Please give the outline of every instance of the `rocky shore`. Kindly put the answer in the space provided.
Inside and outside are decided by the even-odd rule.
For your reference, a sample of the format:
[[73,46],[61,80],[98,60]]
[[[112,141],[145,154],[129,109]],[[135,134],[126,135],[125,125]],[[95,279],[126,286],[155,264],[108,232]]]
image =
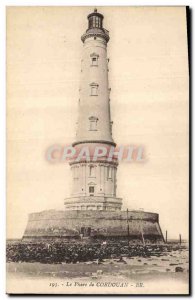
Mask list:
[[[184,253],[187,249],[186,245],[174,244],[150,245],[130,245],[126,242],[114,243],[105,243],[107,242],[93,244],[77,243],[73,244],[67,243],[28,243],[16,242],[18,243],[7,243],[7,262],[31,262],[29,263],[37,262],[47,264],[73,263],[74,264],[82,262],[95,262],[99,264],[103,263],[105,259],[115,259],[118,263],[127,264],[125,258],[130,259],[137,258],[137,262],[143,262],[143,259],[152,260],[155,258],[161,258],[161,262],[164,263],[171,261],[169,266],[176,266],[178,273],[183,268],[179,266],[179,262],[172,262],[171,259],[176,255]],[[144,262],[145,266],[148,263]]]

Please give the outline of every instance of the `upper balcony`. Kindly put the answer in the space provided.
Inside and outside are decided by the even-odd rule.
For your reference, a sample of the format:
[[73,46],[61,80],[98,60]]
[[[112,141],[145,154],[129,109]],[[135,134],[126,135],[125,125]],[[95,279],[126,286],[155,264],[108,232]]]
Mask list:
[[103,20],[104,16],[100,13],[97,12],[97,9],[94,9],[94,12],[90,13],[88,16],[88,28],[84,34],[82,35],[81,39],[83,42],[87,39],[85,38],[96,37],[100,37],[104,38],[107,43],[109,40],[109,32],[105,29],[103,27]]
[[106,42],[108,42],[110,38],[109,37],[109,31],[103,28],[102,29],[98,28],[90,28],[92,29],[87,29],[86,31],[81,37],[82,42],[84,43],[87,38],[94,37],[99,37],[104,38]]

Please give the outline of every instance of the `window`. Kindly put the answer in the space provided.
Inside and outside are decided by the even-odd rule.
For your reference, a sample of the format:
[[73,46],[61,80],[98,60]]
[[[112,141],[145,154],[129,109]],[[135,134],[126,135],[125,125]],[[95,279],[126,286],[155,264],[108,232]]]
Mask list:
[[91,90],[91,96],[98,96],[98,84],[96,83],[92,83],[90,84]]
[[111,179],[112,177],[112,169],[113,168],[109,167],[107,169],[107,179]]
[[102,26],[102,18],[96,15],[94,15],[90,17],[89,20],[89,28],[101,28]]
[[99,27],[99,18],[97,16],[95,19],[95,27]]
[[100,26],[100,18],[96,16],[93,16],[93,24],[92,22],[93,26],[94,27],[99,28]]
[[97,131],[97,126],[98,118],[93,116],[92,115],[89,119],[89,130],[92,131]]
[[91,86],[91,94],[92,96],[96,96],[97,94],[97,87],[93,86],[92,88]]
[[90,194],[94,194],[94,186],[90,186],[89,188],[89,192]]
[[94,177],[95,175],[95,169],[93,165],[90,165],[89,168],[89,175],[90,177]]
[[99,55],[95,53],[93,53],[90,55],[91,59],[91,66],[98,66],[98,61]]
[[89,27],[90,29],[93,25],[93,19],[91,17],[89,20]]
[[95,17],[93,17],[93,27],[95,27]]
[[92,65],[97,65],[97,57],[93,57],[92,60]]

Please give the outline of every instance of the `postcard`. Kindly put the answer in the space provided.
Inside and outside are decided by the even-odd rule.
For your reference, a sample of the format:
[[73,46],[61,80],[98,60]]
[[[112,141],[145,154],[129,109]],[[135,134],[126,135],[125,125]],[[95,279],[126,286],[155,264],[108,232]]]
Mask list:
[[8,6],[7,11],[7,223],[6,259],[7,263],[7,285],[6,290],[7,294],[138,295],[188,295],[190,290],[189,277],[189,204],[189,109],[190,105],[189,92],[189,11],[188,7],[128,6],[75,7],[67,6]]

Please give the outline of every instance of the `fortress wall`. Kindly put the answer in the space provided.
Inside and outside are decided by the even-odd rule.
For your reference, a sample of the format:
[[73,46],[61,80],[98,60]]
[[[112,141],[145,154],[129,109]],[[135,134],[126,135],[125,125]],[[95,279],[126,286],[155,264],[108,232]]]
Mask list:
[[95,218],[116,219],[123,219],[127,220],[127,214],[129,220],[133,219],[134,220],[139,219],[153,221],[157,221],[158,223],[158,214],[154,213],[139,211],[130,211],[129,210],[128,215],[126,211],[115,211],[117,212],[111,211],[113,212],[107,211],[99,211],[95,210],[85,211],[80,210],[76,211],[76,210],[65,211],[47,210],[49,211],[44,211],[37,213],[33,213],[29,215],[29,221],[44,219],[51,220],[60,219],[69,218],[67,219],[74,218],[82,218],[80,219],[86,218],[90,218],[94,219]]
[[163,239],[158,220],[158,214],[139,212],[128,212],[129,221],[127,222],[127,214],[125,211],[116,213],[112,212],[87,211],[71,211],[67,212],[59,211],[46,211],[44,212],[31,214],[24,234],[24,238],[52,237],[79,237],[81,232],[81,228],[91,228],[90,237],[96,237],[100,236],[109,237],[128,237],[128,229],[127,224],[129,227],[129,235],[140,239],[142,232],[146,238],[147,237]]

